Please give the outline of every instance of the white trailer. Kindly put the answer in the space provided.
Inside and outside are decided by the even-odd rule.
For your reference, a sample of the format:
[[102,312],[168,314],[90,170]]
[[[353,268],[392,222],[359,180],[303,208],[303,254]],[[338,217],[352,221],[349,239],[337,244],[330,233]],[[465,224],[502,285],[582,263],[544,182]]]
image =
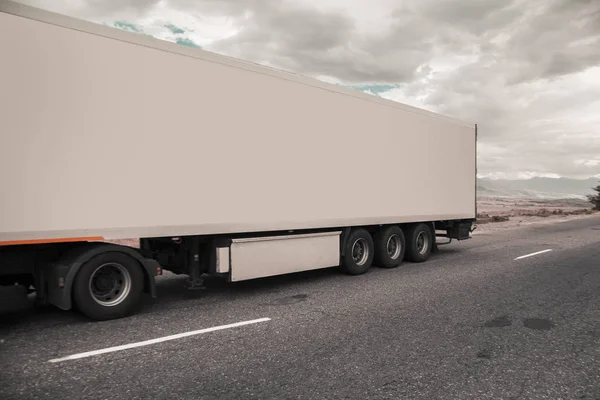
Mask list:
[[[144,291],[156,296],[154,277],[164,269],[189,275],[191,287],[199,285],[204,274],[220,274],[234,281],[336,266],[351,274],[363,274],[370,266],[397,267],[405,259],[416,262],[425,261],[436,248],[436,235],[460,240],[469,238],[476,212],[476,126],[431,112],[301,76],[14,3],[0,0],[0,188],[0,282],[7,292],[34,286],[39,300],[68,310],[74,305],[94,319],[118,318],[132,313]],[[140,247],[119,246],[105,242],[126,238],[140,238]]]

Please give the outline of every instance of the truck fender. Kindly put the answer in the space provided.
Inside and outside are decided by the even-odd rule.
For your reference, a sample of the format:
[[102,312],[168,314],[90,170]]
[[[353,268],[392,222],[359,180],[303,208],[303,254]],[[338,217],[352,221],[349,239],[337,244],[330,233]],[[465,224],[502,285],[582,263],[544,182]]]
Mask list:
[[77,246],[64,254],[59,261],[48,266],[46,278],[47,288],[47,298],[49,303],[63,310],[68,310],[73,307],[72,296],[72,286],[75,278],[81,266],[95,256],[104,252],[115,251],[124,253],[138,261],[144,273],[144,292],[149,293],[152,298],[156,298],[156,287],[155,278],[159,273],[160,267],[157,261],[145,258],[135,250],[131,248],[108,243],[88,243],[81,246]]

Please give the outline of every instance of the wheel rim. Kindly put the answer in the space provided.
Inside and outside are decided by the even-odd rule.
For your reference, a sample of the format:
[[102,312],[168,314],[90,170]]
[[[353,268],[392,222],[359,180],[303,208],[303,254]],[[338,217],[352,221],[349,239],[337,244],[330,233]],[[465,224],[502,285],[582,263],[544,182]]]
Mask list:
[[394,260],[398,258],[399,258],[402,248],[402,244],[399,236],[395,234],[392,234],[388,239],[386,247],[389,258]]
[[107,263],[98,267],[92,274],[89,281],[89,290],[92,297],[97,304],[108,307],[115,306],[123,302],[129,294],[131,290],[131,277],[129,272],[123,265],[116,263]]
[[429,245],[427,238],[427,234],[426,233],[422,231],[417,235],[416,244],[417,250],[419,254],[424,254],[427,252]]
[[352,254],[353,260],[356,264],[360,266],[364,265],[367,261],[369,256],[369,249],[366,239],[360,238],[355,241],[352,247]]

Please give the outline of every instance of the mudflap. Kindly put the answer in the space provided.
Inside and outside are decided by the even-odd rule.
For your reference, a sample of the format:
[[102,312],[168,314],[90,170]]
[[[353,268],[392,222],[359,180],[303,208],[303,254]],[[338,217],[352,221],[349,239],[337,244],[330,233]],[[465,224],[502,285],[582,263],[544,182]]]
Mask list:
[[11,285],[9,286],[0,286],[0,313],[9,313],[22,311],[30,307],[30,303],[28,297],[28,291],[26,287],[22,285]]

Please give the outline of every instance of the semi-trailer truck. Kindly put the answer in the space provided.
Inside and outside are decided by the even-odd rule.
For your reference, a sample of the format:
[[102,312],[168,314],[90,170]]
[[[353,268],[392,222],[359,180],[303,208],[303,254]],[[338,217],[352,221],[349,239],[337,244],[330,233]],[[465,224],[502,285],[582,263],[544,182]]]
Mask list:
[[[364,274],[373,265],[386,268],[399,267],[405,261],[424,262],[437,247],[437,237],[461,240],[470,238],[476,215],[476,125],[414,107],[303,76],[8,1],[0,0],[0,289],[5,307],[14,305],[33,289],[39,304],[51,304],[65,310],[76,308],[92,319],[103,320],[123,317],[134,313],[144,292],[156,298],[155,278],[165,270],[188,275],[190,287],[199,287],[205,275],[220,275],[232,282],[330,267],[352,275]],[[124,238],[137,238],[139,247],[114,244]]]

